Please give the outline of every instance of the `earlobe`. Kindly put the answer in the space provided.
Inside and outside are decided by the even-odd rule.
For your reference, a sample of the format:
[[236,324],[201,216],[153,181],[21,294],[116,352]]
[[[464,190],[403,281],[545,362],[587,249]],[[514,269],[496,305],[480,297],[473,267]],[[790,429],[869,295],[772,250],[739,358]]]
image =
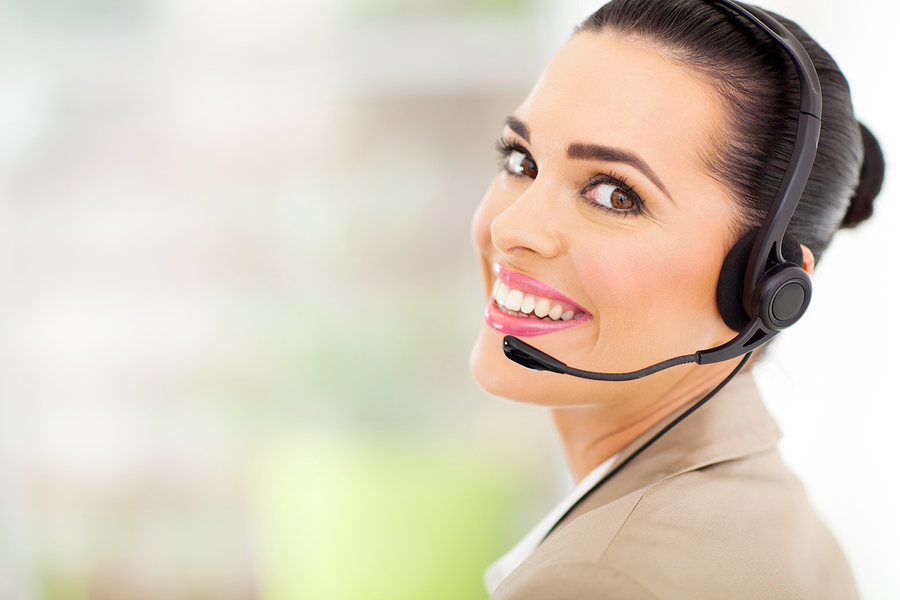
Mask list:
[[815,259],[813,254],[807,246],[800,244],[801,249],[803,257],[803,264],[801,265],[803,269],[807,274],[812,275],[814,270],[815,263]]

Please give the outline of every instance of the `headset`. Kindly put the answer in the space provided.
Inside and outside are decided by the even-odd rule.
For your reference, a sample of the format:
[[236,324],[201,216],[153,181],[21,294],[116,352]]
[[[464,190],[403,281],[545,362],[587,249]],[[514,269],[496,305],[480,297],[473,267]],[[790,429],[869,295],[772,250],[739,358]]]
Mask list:
[[[719,311],[725,323],[738,334],[724,345],[673,358],[630,373],[600,373],[573,368],[513,336],[504,336],[503,351],[508,358],[528,369],[566,374],[589,379],[608,381],[627,381],[637,379],[677,365],[691,363],[706,364],[727,361],[750,353],[799,320],[809,306],[812,292],[811,279],[801,267],[803,261],[800,243],[786,231],[804,190],[815,159],[821,125],[822,97],[818,76],[810,58],[800,42],[778,21],[761,9],[729,0],[706,0],[712,3],[727,7],[746,18],[770,36],[784,48],[795,66],[800,83],[800,109],[795,141],[784,176],[760,228],[751,232],[736,243],[724,260],[717,287],[717,300]],[[728,381],[746,361],[746,357]]]

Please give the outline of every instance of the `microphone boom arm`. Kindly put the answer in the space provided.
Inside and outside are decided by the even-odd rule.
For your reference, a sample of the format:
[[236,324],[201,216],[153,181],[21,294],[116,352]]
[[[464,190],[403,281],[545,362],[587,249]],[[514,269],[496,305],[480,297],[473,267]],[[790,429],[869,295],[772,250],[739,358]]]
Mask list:
[[587,379],[603,381],[629,381],[641,378],[678,365],[700,362],[701,358],[699,353],[672,358],[636,371],[625,373],[600,373],[573,368],[513,336],[508,335],[503,338],[503,349],[507,358],[531,370],[552,372],[571,375]]

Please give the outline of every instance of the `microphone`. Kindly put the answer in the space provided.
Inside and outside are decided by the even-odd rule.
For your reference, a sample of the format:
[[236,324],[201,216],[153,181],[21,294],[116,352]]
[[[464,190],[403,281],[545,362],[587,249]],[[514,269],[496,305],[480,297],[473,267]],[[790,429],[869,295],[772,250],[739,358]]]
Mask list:
[[764,324],[759,317],[754,317],[744,330],[729,341],[717,347],[698,351],[692,354],[675,357],[635,371],[624,373],[605,373],[582,370],[570,367],[561,361],[513,336],[507,334],[503,339],[503,351],[507,358],[526,368],[537,371],[546,371],[599,381],[629,381],[645,377],[672,367],[688,363],[707,364],[726,361],[750,353],[756,348],[771,340],[779,331]]
[[665,369],[684,364],[693,363],[700,363],[701,358],[699,353],[672,358],[636,371],[625,373],[606,373],[587,371],[570,367],[557,359],[541,351],[513,336],[508,335],[503,338],[503,349],[507,358],[531,370],[552,372],[571,375],[592,380],[609,381],[629,381],[645,377]]

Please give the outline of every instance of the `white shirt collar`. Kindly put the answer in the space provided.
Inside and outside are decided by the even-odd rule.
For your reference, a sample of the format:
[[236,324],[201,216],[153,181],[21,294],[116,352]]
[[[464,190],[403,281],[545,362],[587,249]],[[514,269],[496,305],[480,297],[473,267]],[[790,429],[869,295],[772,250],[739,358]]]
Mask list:
[[493,593],[503,580],[529,556],[530,556],[569,509],[594,487],[607,473],[618,455],[614,455],[593,470],[577,484],[573,491],[552,510],[526,535],[509,551],[489,566],[484,572],[484,583],[489,593]]

